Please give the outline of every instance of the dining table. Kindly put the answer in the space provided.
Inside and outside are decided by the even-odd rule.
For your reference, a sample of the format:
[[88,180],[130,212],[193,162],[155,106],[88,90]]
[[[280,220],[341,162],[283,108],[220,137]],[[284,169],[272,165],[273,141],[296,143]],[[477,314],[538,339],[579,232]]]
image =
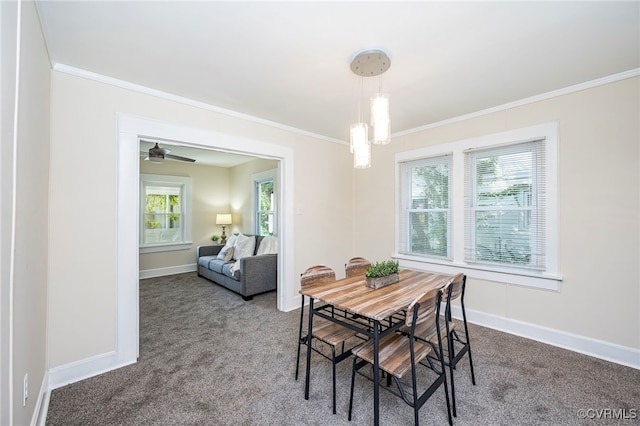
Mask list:
[[[374,340],[374,350],[373,378],[374,384],[374,425],[379,425],[379,395],[380,375],[378,353],[380,339],[386,335],[397,331],[404,323],[406,310],[411,303],[430,290],[444,287],[453,280],[454,275],[408,269],[402,269],[399,273],[398,282],[376,289],[366,286],[366,276],[351,277],[317,285],[299,291],[309,298],[308,335],[312,336],[314,316],[338,323]],[[311,345],[307,345],[305,388],[305,399],[309,400]],[[335,309],[344,314],[336,316]],[[315,309],[314,302],[321,302]]]

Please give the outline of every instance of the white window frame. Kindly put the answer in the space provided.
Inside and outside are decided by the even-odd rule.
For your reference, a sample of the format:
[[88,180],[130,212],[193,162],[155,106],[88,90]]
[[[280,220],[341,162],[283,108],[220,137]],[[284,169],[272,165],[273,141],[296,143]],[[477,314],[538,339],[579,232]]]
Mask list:
[[[191,248],[193,243],[191,239],[191,178],[189,177],[149,174],[140,173],[140,203],[139,214],[140,218],[139,227],[139,251],[141,254],[146,253],[181,250],[186,250]],[[181,241],[177,242],[154,244],[143,244],[145,231],[144,222],[145,212],[144,206],[146,205],[145,186],[160,186],[179,187],[181,195],[181,202],[182,236]]]
[[252,207],[253,215],[253,228],[256,235],[260,233],[258,215],[259,201],[258,184],[267,181],[273,181],[274,190],[272,208],[273,206],[273,235],[278,236],[278,186],[278,169],[272,169],[264,172],[257,173],[252,175],[253,189],[253,202]]
[[[395,221],[396,237],[394,258],[400,260],[400,266],[446,273],[455,273],[462,272],[473,278],[551,290],[557,290],[562,278],[559,269],[559,239],[558,166],[559,162],[558,149],[558,122],[553,122],[442,144],[434,145],[396,154],[395,158],[396,166],[396,214]],[[546,176],[545,247],[546,256],[545,271],[540,271],[515,267],[469,263],[464,261],[464,222],[464,186],[465,152],[470,150],[486,148],[506,144],[516,143],[541,138],[545,139]],[[400,183],[401,163],[447,154],[452,155],[452,164],[450,174],[451,197],[450,204],[452,211],[450,235],[453,256],[451,260],[404,254],[400,251],[401,232],[406,232],[400,228],[401,190]]]
[[[399,252],[419,256],[449,260],[452,260],[452,245],[451,232],[447,232],[447,254],[443,256],[428,254],[423,254],[411,253],[410,248],[413,244],[413,238],[408,234],[412,232],[410,215],[413,213],[423,213],[427,214],[431,213],[444,212],[447,216],[447,230],[449,231],[452,225],[451,216],[452,210],[451,171],[452,167],[451,155],[444,154],[432,157],[428,157],[403,163],[400,166],[401,177],[400,178],[400,196],[401,204],[399,212],[401,230],[405,231],[399,233]],[[417,208],[412,206],[413,201],[412,196],[413,189],[412,184],[411,173],[414,168],[436,164],[437,163],[446,163],[449,170],[447,186],[448,186],[448,208]]]

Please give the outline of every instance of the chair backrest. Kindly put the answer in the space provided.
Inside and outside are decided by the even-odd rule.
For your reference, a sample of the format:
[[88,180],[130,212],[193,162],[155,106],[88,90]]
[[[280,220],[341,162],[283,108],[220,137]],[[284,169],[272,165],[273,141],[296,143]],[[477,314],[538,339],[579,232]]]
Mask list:
[[306,288],[311,287],[315,285],[333,282],[336,281],[336,278],[334,270],[324,265],[316,265],[309,268],[302,273],[300,280],[301,288]]
[[459,298],[463,294],[466,280],[466,276],[462,273],[458,273],[453,279],[449,285],[450,288],[449,301],[457,300],[455,299]]
[[[423,294],[414,300],[409,307],[407,311],[405,323],[408,327],[411,327],[415,320],[415,324],[426,323],[435,323],[437,315],[439,314],[440,301],[442,300],[442,295],[443,289],[439,288],[435,288]],[[424,324],[428,326],[432,324]]]
[[370,261],[364,258],[360,257],[354,257],[349,260],[345,266],[345,273],[347,278],[355,277],[360,276],[364,276],[366,273],[366,269],[371,265]]

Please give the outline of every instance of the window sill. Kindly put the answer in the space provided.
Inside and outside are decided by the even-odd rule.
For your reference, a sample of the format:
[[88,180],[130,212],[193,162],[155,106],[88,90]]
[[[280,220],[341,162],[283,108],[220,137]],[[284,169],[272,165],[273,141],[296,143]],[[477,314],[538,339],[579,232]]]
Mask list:
[[142,246],[139,247],[139,253],[142,254],[160,252],[182,250],[187,250],[191,249],[192,245],[191,241],[187,242],[181,243],[162,244]]
[[441,261],[433,259],[396,253],[392,257],[398,260],[401,267],[445,273],[453,274],[463,272],[467,277],[534,288],[557,291],[563,276],[554,274],[537,273],[529,271],[507,271],[489,268],[485,266],[469,264],[461,262]]

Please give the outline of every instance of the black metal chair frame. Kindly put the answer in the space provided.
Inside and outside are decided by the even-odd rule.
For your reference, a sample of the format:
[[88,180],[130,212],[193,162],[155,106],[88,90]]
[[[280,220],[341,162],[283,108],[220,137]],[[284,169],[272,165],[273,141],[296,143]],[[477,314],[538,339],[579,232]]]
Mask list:
[[[416,303],[413,313],[413,319],[407,339],[409,339],[411,358],[411,390],[404,389],[408,386],[395,376],[387,374],[387,386],[380,387],[401,398],[405,403],[413,408],[415,425],[419,426],[419,410],[440,386],[444,386],[449,426],[452,424],[451,408],[448,389],[443,350],[442,340],[438,332],[438,346],[433,348],[435,356],[429,354],[422,362],[416,363],[414,353],[414,343],[416,339],[414,334],[420,306]],[[353,397],[356,373],[369,381],[375,382],[374,378],[367,374],[359,371],[369,363],[354,356],[352,372],[349,409],[348,420],[352,420]],[[425,391],[418,396],[416,369],[417,364],[427,367],[436,373],[437,377]],[[442,298],[442,290],[436,296],[436,314],[435,318],[437,330],[440,325],[440,306]],[[392,378],[398,391],[390,386]],[[403,315],[398,315],[394,319],[400,319]]]
[[[308,333],[303,335],[304,309],[305,296],[302,294],[301,311],[300,316],[299,333],[295,379],[298,380],[301,349],[302,346],[311,344],[311,349],[332,363],[332,384],[333,388],[332,405],[333,414],[336,414],[336,365],[340,362],[351,356],[352,350],[355,345],[345,351],[345,342],[342,342],[342,346],[340,354],[336,355],[336,347],[312,336],[310,337]],[[325,305],[316,309],[327,312],[330,316],[335,318],[336,314],[348,322],[356,320],[348,315],[346,311],[333,307],[335,306]],[[331,349],[331,356],[329,356],[323,351],[321,347],[314,347],[313,340],[322,342]]]
[[[464,302],[466,283],[466,275],[464,275],[462,280],[460,299],[464,330],[465,330],[464,337],[460,336],[456,330],[450,330],[449,326],[451,319],[451,294],[454,286],[450,284],[447,294],[445,310],[445,318],[447,342],[447,357],[444,364],[449,367],[451,382],[451,393],[452,397],[453,417],[457,416],[455,392],[455,387],[454,370],[458,362],[462,359],[465,354],[468,354],[472,381],[472,385],[476,385],[468,327]],[[456,350],[454,342],[456,342],[461,346],[459,350]]]

